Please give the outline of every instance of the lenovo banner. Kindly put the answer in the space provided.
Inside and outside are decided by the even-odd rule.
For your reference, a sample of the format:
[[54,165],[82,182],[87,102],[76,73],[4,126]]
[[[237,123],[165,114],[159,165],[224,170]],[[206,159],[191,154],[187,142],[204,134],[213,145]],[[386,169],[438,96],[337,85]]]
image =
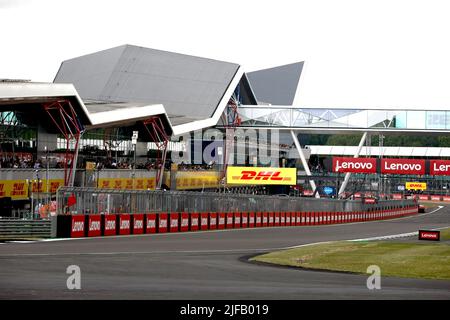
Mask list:
[[402,174],[421,175],[425,175],[425,160],[401,159],[381,159],[381,173],[390,174]]
[[376,158],[361,158],[339,157],[333,157],[333,164],[332,168],[333,172],[338,172],[345,173],[349,172],[354,173],[377,173]]
[[430,160],[430,175],[450,175],[450,160]]

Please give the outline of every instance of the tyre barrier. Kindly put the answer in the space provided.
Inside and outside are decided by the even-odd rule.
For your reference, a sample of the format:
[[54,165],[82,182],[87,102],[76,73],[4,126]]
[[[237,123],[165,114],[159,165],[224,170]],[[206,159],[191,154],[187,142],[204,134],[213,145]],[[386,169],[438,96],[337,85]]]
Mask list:
[[75,215],[61,215],[57,217],[57,238],[75,238],[140,234],[185,232],[229,229],[250,228],[296,226],[317,226],[394,219],[418,214],[418,205],[400,208],[389,208],[382,210],[373,210],[353,212],[236,212],[168,213],[107,214]]

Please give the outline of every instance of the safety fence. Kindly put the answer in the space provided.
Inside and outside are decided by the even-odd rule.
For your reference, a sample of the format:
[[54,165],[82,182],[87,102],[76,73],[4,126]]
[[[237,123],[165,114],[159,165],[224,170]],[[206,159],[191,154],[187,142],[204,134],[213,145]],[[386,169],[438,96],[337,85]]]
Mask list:
[[148,191],[105,189],[69,187],[60,187],[57,193],[57,214],[80,214],[84,215],[89,214],[143,213],[152,212],[156,213],[165,212],[185,212],[189,213],[204,212],[274,212],[278,211],[293,212],[342,212],[393,209],[415,204],[414,200],[403,199],[398,201],[388,200],[373,201],[369,203],[366,199],[353,200],[320,199],[301,197],[294,197],[270,195],[256,195],[204,192],[162,191]]
[[365,199],[364,201],[323,199],[235,194],[184,192],[112,190],[64,187],[59,189],[57,195],[58,212],[56,237],[87,237],[138,234],[245,228],[296,226],[305,226],[370,221],[402,217],[419,213],[416,200],[389,200],[377,201],[373,199]]

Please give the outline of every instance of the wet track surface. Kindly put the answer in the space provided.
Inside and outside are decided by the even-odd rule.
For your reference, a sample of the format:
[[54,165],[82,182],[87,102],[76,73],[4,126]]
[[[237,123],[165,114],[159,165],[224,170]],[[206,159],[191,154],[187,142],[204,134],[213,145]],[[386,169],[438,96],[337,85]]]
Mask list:
[[[316,242],[364,238],[412,232],[422,229],[442,228],[450,225],[450,206],[436,212],[417,216],[385,221],[336,225],[297,227],[283,227],[185,233],[161,234],[105,238],[94,238],[62,241],[27,243],[0,243],[0,299],[220,299],[450,299],[450,281],[382,277],[382,290],[368,290],[366,286],[367,276],[340,273],[309,271],[297,269],[273,267],[248,263],[244,257],[281,248]],[[81,269],[81,290],[68,290],[66,286],[66,268],[70,265],[78,265]]]

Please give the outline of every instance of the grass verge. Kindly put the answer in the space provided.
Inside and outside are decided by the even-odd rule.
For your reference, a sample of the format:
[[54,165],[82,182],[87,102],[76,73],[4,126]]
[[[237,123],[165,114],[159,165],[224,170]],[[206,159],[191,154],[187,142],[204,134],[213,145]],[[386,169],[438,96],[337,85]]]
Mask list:
[[[366,274],[368,265],[378,265],[381,269],[382,276],[390,276],[412,278],[437,279],[450,280],[450,245],[443,243],[416,243],[388,241],[354,242],[343,241],[321,244],[274,252],[257,256],[250,259],[255,261],[313,269],[342,271]],[[445,235],[450,236],[450,229],[445,229]]]

